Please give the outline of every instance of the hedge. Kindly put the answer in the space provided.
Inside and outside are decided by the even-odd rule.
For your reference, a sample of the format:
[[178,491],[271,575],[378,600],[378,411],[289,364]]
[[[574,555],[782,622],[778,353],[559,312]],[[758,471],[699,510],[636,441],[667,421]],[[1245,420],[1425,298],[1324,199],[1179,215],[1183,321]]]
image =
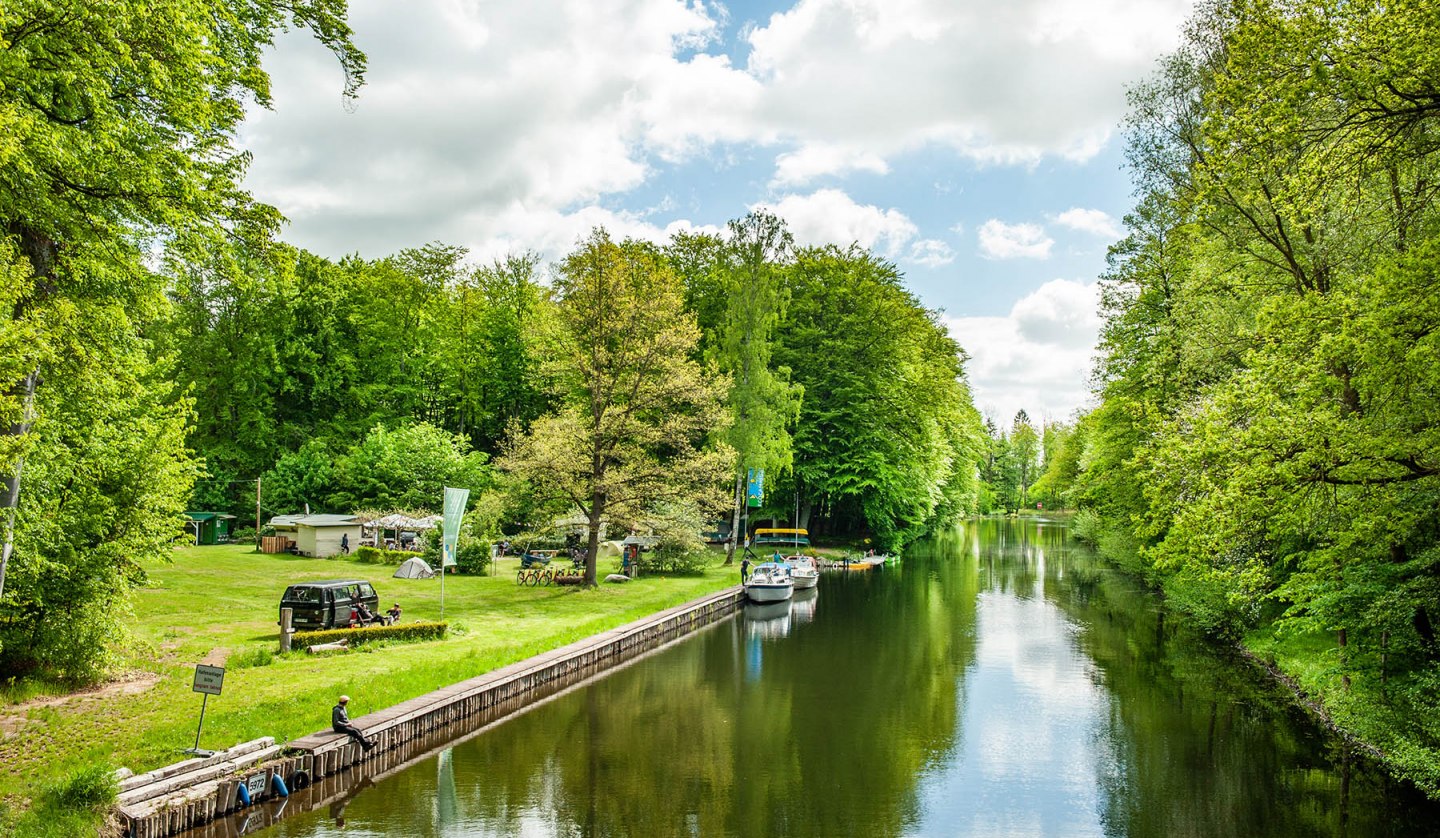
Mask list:
[[[371,564],[398,565],[410,558],[416,557],[421,554],[411,551],[389,550],[368,546],[359,546],[352,555],[352,560],[362,563]],[[331,558],[346,558],[339,554]]]
[[347,628],[295,633],[292,638],[292,648],[301,649],[346,639],[351,646],[379,640],[418,641],[444,638],[448,625],[444,622],[415,621],[387,626],[375,625],[358,628]]

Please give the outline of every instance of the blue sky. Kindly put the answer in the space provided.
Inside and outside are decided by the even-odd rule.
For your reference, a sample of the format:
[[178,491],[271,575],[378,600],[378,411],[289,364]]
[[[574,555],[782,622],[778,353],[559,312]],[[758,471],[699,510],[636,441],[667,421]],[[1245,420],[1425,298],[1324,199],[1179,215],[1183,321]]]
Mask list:
[[477,262],[529,249],[553,260],[597,224],[618,234],[664,241],[675,229],[716,229],[758,205],[780,213],[802,243],[859,243],[895,263],[924,304],[939,311],[970,357],[966,373],[982,410],[1004,423],[1022,406],[1034,416],[1063,420],[1084,403],[1096,329],[1095,281],[1131,199],[1118,135],[1126,86],[1142,79],[1177,41],[1189,4],[1172,0],[814,0],[717,4],[693,0],[419,0],[409,3],[353,0],[351,18],[359,44],[370,56],[367,84],[352,107],[343,106],[335,61],[301,32],[283,37],[271,54],[274,108],[253,111],[239,139],[255,155],[248,184],[292,220],[286,239],[326,256],[379,256],[434,240],[467,246]]

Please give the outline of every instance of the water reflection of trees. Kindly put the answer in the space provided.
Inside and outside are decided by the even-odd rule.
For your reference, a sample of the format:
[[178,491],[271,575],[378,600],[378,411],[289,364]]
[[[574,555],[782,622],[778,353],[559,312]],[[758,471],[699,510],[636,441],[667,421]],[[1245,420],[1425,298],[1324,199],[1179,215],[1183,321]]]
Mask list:
[[[1254,672],[1188,635],[1151,595],[1068,543],[1062,527],[987,520],[915,547],[898,568],[827,577],[812,620],[789,616],[784,634],[747,629],[743,620],[729,622],[579,691],[566,694],[454,748],[445,767],[430,760],[357,797],[347,810],[348,829],[368,825],[379,833],[420,835],[902,835],[922,829],[921,785],[960,754],[967,668],[977,658],[977,599],[1002,592],[1055,608],[1079,628],[1068,636],[1106,696],[1090,757],[1102,788],[1102,824],[1109,835],[1338,835],[1344,807],[1349,835],[1425,833],[1424,808],[1393,806],[1382,783],[1368,770],[1337,771],[1327,747]],[[754,649],[760,652],[759,678],[746,677]]]
[[1046,596],[1084,630],[1076,634],[1080,651],[1094,661],[1110,698],[1111,715],[1095,755],[1105,794],[1105,825],[1110,834],[1137,836],[1236,835],[1410,834],[1414,808],[1398,807],[1384,781],[1374,770],[1337,757],[1336,747],[1292,708],[1289,698],[1246,663],[1192,633],[1167,613],[1155,595],[1100,561],[1092,552],[1067,543],[1063,529],[1011,521],[986,521],[975,539],[991,585],[1019,594],[1042,585]]
[[747,644],[753,641],[739,619],[578,692],[570,693],[454,749],[450,761],[459,824],[442,825],[434,801],[435,769],[422,766],[397,777],[383,789],[384,804],[362,796],[348,811],[353,825],[370,809],[376,818],[408,823],[393,807],[413,808],[419,835],[462,832],[512,834],[528,830],[551,835],[899,835],[916,819],[918,779],[954,746],[959,677],[973,652],[973,609],[954,605],[974,601],[974,571],[954,563],[879,579],[858,573],[828,580],[817,608],[841,616],[865,608],[866,619],[792,620],[787,639],[762,637],[765,673],[758,681],[743,678]]

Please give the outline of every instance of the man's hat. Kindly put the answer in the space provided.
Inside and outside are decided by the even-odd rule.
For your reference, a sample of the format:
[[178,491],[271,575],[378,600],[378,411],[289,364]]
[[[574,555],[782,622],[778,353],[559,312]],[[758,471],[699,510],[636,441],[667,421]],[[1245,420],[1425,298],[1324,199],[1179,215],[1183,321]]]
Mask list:
[[341,695],[339,698],[339,703],[343,704],[348,702],[351,699],[346,695]]

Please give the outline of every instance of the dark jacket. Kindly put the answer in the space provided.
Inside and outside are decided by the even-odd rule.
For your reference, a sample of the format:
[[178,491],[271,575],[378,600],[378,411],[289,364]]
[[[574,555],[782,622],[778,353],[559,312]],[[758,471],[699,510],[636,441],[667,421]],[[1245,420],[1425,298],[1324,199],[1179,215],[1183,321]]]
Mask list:
[[350,723],[345,704],[336,704],[332,710],[332,728],[344,726],[348,726]]

